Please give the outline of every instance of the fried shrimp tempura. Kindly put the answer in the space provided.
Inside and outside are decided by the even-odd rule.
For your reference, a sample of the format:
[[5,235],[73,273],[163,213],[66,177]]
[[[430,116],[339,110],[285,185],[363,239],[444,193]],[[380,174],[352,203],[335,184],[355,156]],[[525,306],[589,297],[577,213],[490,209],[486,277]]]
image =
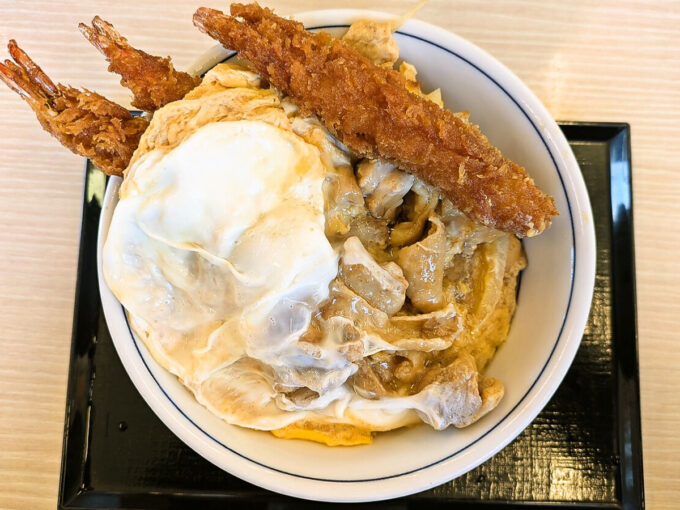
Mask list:
[[60,84],[55,85],[47,75],[18,46],[14,40],[10,40],[8,46],[9,52],[14,61],[5,60],[4,64],[0,63],[0,78],[24,99],[34,111],[43,128],[54,136],[65,146],[77,154],[91,159],[95,165],[109,175],[122,175],[148,123],[146,119],[132,116],[126,109],[93,92],[86,90],[80,90]]
[[378,67],[346,44],[323,32],[314,34],[307,32],[301,23],[281,18],[255,4],[231,4],[231,16],[209,8],[199,8],[194,15],[194,24],[201,30],[250,61],[257,72],[290,97],[303,109],[319,116],[330,130],[357,155],[386,160],[438,187],[462,212],[478,222],[522,237],[536,235],[550,225],[552,216],[557,214],[553,199],[539,190],[523,168],[504,157],[498,149],[492,146],[476,125],[469,124],[465,114],[455,114],[407,91],[404,78],[397,71]]
[[134,98],[132,105],[145,111],[152,112],[165,105],[181,98],[200,83],[200,78],[175,70],[169,57],[163,58],[150,55],[129,45],[127,39],[120,35],[111,24],[97,16],[92,19],[92,28],[80,22],[79,27],[81,32],[105,57],[110,64],[108,70],[121,75],[121,84],[133,92]]

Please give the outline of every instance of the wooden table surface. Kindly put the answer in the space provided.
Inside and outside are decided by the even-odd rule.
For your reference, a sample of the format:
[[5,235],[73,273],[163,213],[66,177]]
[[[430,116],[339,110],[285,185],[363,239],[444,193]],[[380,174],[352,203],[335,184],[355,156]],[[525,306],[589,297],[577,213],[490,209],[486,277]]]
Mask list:
[[[470,1],[431,0],[417,17],[460,34],[494,55],[527,83],[557,120],[624,121],[632,126],[635,228],[645,484],[648,508],[677,508],[680,497],[680,350],[673,342],[680,340],[680,273],[677,260],[680,249],[680,2],[575,1],[568,4],[557,0]],[[5,87],[0,85],[0,508],[54,508],[57,495],[83,184],[82,159],[61,148],[57,142],[40,129],[29,107]],[[191,26],[191,15],[199,3],[183,0],[150,1],[0,0],[0,41],[15,38],[55,81],[86,87],[128,106],[129,95],[107,71],[104,61],[76,30],[77,23],[99,14],[132,39],[131,43],[153,54],[172,55],[177,68],[185,68],[193,58],[214,43]],[[354,7],[400,13],[413,4],[407,1],[323,0],[269,1],[282,15],[315,8]]]

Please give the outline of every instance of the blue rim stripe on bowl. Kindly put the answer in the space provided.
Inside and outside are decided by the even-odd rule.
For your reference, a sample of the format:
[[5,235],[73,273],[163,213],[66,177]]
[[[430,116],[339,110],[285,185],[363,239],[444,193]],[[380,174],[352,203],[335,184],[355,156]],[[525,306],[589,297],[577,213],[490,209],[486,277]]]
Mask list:
[[[571,205],[564,181],[552,151],[534,122],[520,104],[505,88],[486,72],[474,63],[450,49],[421,37],[401,31],[396,31],[399,35],[418,40],[436,47],[452,55],[468,64],[482,74],[499,88],[517,107],[531,124],[550,156],[560,181],[568,207],[569,217],[572,236],[572,251],[574,255],[572,259],[571,278],[569,296],[566,309],[559,333],[547,360],[531,386],[513,408],[491,428],[475,440],[453,453],[443,458],[428,464],[405,472],[373,478],[353,479],[331,479],[315,477],[293,473],[270,466],[253,459],[229,447],[198,426],[170,397],[154,375],[143,356],[136,337],[132,331],[124,307],[123,312],[128,330],[138,354],[147,371],[166,398],[195,429],[220,446],[232,453],[252,463],[279,473],[298,478],[323,482],[340,483],[350,483],[371,482],[402,477],[426,469],[445,461],[459,454],[480,441],[505,421],[527,397],[541,378],[551,360],[563,334],[565,324],[571,308],[576,270],[576,239]],[[335,28],[348,28],[347,23],[337,25],[325,25],[308,28],[308,30],[315,30]],[[230,59],[237,54],[234,53],[225,58],[222,62]]]

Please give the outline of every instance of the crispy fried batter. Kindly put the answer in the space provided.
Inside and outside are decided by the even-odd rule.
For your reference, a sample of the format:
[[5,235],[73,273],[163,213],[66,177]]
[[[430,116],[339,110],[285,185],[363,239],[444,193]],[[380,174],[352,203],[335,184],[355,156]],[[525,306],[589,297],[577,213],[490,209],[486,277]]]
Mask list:
[[148,125],[148,121],[144,118],[134,117],[124,108],[93,92],[86,90],[79,90],[60,84],[55,85],[45,73],[18,46],[14,40],[10,40],[8,46],[9,51],[14,61],[5,60],[4,64],[0,64],[0,78],[13,90],[23,97],[34,111],[43,128],[54,136],[65,146],[77,154],[90,158],[96,166],[109,175],[121,175],[138,144],[141,135]]
[[92,19],[92,28],[80,22],[79,27],[82,34],[104,55],[110,64],[108,70],[122,76],[121,84],[132,91],[134,95],[132,105],[143,110],[151,112],[171,102],[182,98],[188,92],[200,83],[200,78],[175,70],[169,57],[163,58],[150,55],[129,45],[128,41],[117,32],[111,24],[97,16]]
[[309,34],[300,23],[283,19],[255,4],[231,4],[231,16],[209,8],[199,8],[194,15],[194,25],[251,62],[255,69],[275,86],[290,96],[302,108],[319,116],[337,137],[358,155],[388,160],[440,188],[460,210],[476,221],[523,237],[537,234],[550,225],[551,217],[557,214],[553,199],[539,190],[523,168],[504,157],[464,115],[453,113],[407,91],[404,79],[398,72],[376,66],[349,46],[325,33]]

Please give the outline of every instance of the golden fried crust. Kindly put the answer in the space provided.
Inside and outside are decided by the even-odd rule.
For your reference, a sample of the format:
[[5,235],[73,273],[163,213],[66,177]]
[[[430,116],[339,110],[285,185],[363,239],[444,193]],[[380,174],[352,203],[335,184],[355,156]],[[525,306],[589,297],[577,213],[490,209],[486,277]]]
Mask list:
[[82,23],[78,25],[81,32],[106,58],[110,64],[108,70],[122,76],[121,84],[133,92],[134,98],[132,105],[143,110],[151,112],[169,103],[181,98],[200,83],[200,78],[175,70],[169,58],[162,58],[150,55],[129,45],[128,41],[117,32],[111,24],[95,15],[91,27]]
[[347,45],[325,33],[309,34],[300,23],[283,19],[255,4],[231,4],[231,16],[209,8],[199,8],[194,15],[194,24],[228,48],[237,50],[255,69],[275,86],[290,96],[303,109],[319,116],[333,133],[357,155],[387,160],[440,188],[453,204],[476,222],[524,237],[537,234],[550,225],[551,217],[557,215],[553,199],[539,190],[523,168],[504,157],[464,115],[453,113],[407,91],[404,79],[397,71],[378,67]]
[[132,116],[126,109],[93,92],[86,90],[79,90],[60,84],[55,85],[45,73],[18,46],[14,40],[10,40],[8,47],[14,62],[7,60],[0,67],[0,77],[9,87],[20,95],[31,106],[43,128],[54,136],[65,146],[77,154],[91,159],[95,165],[109,175],[121,175],[131,158],[148,123],[146,119]]

